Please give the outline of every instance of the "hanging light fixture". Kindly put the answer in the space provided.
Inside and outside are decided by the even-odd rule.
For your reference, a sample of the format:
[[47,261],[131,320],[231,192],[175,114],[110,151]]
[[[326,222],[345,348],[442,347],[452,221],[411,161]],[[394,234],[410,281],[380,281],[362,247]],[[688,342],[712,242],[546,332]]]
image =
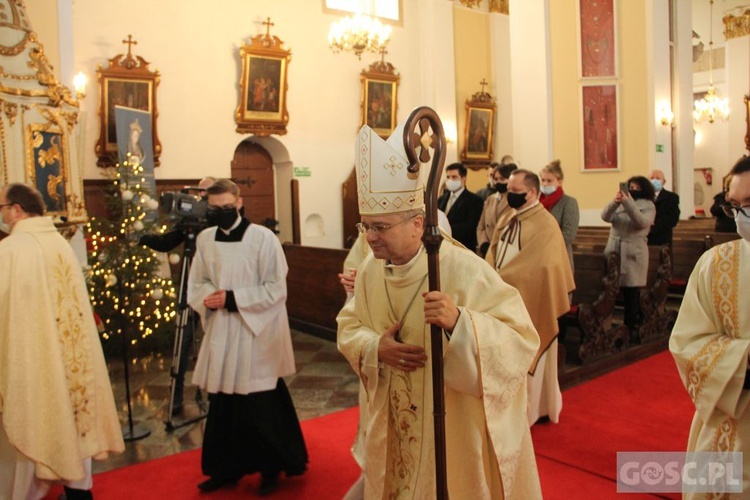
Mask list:
[[717,97],[714,89],[712,77],[713,45],[713,18],[712,13],[714,0],[710,0],[710,36],[708,56],[709,58],[709,87],[705,96],[701,99],[694,102],[694,118],[696,122],[707,121],[712,124],[716,119],[727,120],[729,115],[729,107],[728,98],[721,98]]
[[328,35],[329,45],[334,53],[338,53],[342,51],[352,51],[360,60],[362,52],[366,51],[377,53],[384,49],[390,40],[391,27],[383,24],[377,18],[373,18],[360,12],[351,17],[348,16],[332,24]]

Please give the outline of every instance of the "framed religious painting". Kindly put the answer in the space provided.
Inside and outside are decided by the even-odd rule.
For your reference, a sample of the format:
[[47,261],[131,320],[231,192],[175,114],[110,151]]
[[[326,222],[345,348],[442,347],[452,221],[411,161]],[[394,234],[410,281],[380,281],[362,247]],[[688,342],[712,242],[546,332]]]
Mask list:
[[620,170],[619,155],[619,127],[618,90],[616,84],[604,84],[602,85],[585,85],[581,87],[582,142],[583,156],[583,172]]
[[382,138],[387,139],[396,127],[397,119],[397,94],[400,77],[391,63],[385,62],[383,57],[381,60],[370,65],[369,69],[361,71],[362,95],[361,108],[362,112],[361,125],[367,125],[371,128]]
[[159,72],[148,70],[148,62],[139,56],[133,56],[131,49],[135,42],[129,34],[128,39],[122,41],[128,45],[128,55],[120,54],[109,60],[106,68],[99,67],[97,73],[100,90],[100,136],[94,149],[98,158],[97,165],[102,167],[111,166],[118,161],[117,133],[115,113],[115,108],[119,106],[145,111],[151,115],[150,131],[152,135],[154,167],[160,165],[161,144],[158,137],[157,126],[158,111],[156,93],[160,80]]
[[284,48],[283,42],[277,37],[269,34],[270,26],[274,26],[269,17],[263,24],[266,25],[266,34],[253,37],[248,44],[244,44],[240,49],[240,56],[242,63],[242,71],[240,81],[240,94],[238,106],[235,113],[236,129],[237,133],[251,133],[261,137],[273,134],[282,135],[287,133],[286,127],[289,120],[286,95],[288,87],[287,80],[288,65],[291,59],[291,52]]
[[[467,99],[465,104],[466,116],[463,146],[461,154],[461,162],[466,166],[473,169],[485,168],[489,165],[493,157],[493,149],[495,114],[496,105],[490,94],[483,90],[472,95],[471,99]],[[487,84],[483,79],[482,88]]]
[[54,217],[59,216],[67,216],[69,212],[68,201],[71,197],[72,192],[67,161],[69,157],[67,137],[57,125],[43,124],[32,124],[26,126],[25,135],[26,157],[26,182],[38,189],[42,196],[47,214]]
[[616,21],[616,0],[579,0],[578,6],[580,58],[581,78],[617,78]]

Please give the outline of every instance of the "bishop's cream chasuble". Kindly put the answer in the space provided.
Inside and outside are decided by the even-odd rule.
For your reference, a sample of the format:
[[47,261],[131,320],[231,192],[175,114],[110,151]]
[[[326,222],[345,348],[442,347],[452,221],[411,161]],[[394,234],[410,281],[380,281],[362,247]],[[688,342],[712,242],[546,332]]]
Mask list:
[[[691,274],[669,344],[684,384],[696,408],[688,443],[688,451],[743,451],[743,491],[750,491],[750,392],[742,388],[748,369],[748,356],[750,350],[750,243],[744,240],[736,240],[712,248],[701,257]],[[703,493],[687,495],[686,498],[714,498]],[[741,495],[730,496],[717,495],[715,498],[747,498]]]
[[[542,498],[529,430],[526,420],[526,372],[538,348],[538,337],[517,291],[503,283],[496,273],[473,253],[448,240],[440,246],[441,290],[452,295],[461,312],[450,341],[444,344],[448,489],[451,498],[514,498],[525,499]],[[404,342],[425,348],[427,356],[431,356],[429,325],[424,322],[422,293],[427,291],[427,255],[422,252],[405,266],[387,267],[384,262],[369,256],[359,268],[354,297],[339,314],[338,345],[360,377],[366,392],[368,415],[365,432],[365,498],[435,498],[435,471],[431,365],[429,359],[423,369],[407,373],[378,363],[377,350],[381,333],[398,321],[402,324],[400,335]]]

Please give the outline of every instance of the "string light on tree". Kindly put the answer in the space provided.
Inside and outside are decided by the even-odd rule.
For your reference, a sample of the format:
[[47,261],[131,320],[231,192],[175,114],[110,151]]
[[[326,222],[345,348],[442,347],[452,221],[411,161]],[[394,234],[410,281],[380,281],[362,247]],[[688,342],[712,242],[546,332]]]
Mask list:
[[110,219],[93,218],[87,228],[90,247],[90,269],[88,276],[90,298],[95,311],[101,318],[104,331],[102,335],[103,345],[109,352],[121,348],[119,337],[125,329],[132,345],[138,346],[142,344],[145,350],[171,344],[174,326],[176,290],[170,278],[162,278],[157,274],[161,263],[153,251],[137,242],[144,233],[164,233],[167,227],[158,222],[154,216],[147,217],[147,212],[151,212],[159,206],[148,191],[143,167],[129,157],[106,172],[112,183],[105,191],[108,213],[112,214]]

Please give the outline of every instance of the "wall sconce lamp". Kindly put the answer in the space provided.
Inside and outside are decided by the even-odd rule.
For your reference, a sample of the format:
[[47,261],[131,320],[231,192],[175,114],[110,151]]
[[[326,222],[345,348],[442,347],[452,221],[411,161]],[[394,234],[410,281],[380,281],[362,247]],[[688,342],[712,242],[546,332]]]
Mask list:
[[674,115],[673,111],[666,105],[662,105],[657,111],[657,118],[662,125],[671,127],[673,125]]
[[443,128],[447,144],[456,144],[457,140],[457,128],[454,122],[445,121],[443,124]]
[[75,75],[73,82],[76,94],[76,98],[80,100],[86,97],[86,92],[87,78],[83,72],[79,72],[79,73]]

